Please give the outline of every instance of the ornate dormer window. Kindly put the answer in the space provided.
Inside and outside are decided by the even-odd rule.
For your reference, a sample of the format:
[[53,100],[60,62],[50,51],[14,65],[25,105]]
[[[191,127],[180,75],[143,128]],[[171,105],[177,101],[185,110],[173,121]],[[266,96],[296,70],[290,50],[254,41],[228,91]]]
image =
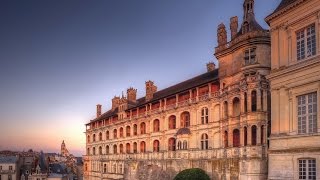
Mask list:
[[244,59],[245,66],[255,64],[256,62],[256,49],[254,48],[249,48],[245,50]]

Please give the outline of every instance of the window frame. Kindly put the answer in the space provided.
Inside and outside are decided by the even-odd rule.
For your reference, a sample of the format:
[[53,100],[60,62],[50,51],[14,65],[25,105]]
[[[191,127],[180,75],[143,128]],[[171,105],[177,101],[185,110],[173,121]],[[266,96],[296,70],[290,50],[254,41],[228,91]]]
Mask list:
[[[317,55],[318,42],[317,37],[317,26],[315,22],[313,22],[309,24],[304,26],[301,28],[295,31],[295,55],[297,62],[301,62],[311,58]],[[310,40],[313,41],[314,40],[314,52],[311,52],[311,55],[308,56],[308,37],[309,39],[308,32],[308,28],[309,28],[313,27],[314,29],[314,35],[313,33],[314,39],[312,39]],[[298,43],[302,43],[300,42],[303,41],[303,45],[299,45],[304,47],[303,48],[304,55],[303,57],[299,57],[298,54],[301,54],[298,49],[299,47]],[[298,38],[299,34],[301,37],[301,32],[302,34],[304,36],[299,39]],[[311,41],[311,45],[312,43]]]
[[[314,158],[301,158],[297,160],[298,166],[298,179],[301,180],[308,180],[310,179],[310,175],[310,171],[315,173],[313,177],[311,177],[311,179],[317,179],[317,160]],[[312,169],[315,171],[311,171],[310,168],[314,168]],[[312,167],[312,163],[314,163],[314,166]],[[300,166],[304,164],[304,168],[303,166]],[[304,174],[302,173],[305,172]],[[300,177],[303,176],[305,177]]]
[[201,124],[208,124],[209,122],[209,108],[208,107],[204,107],[202,108],[201,109]]
[[[318,95],[317,91],[313,91],[315,92],[304,93],[306,94],[301,94],[296,96],[296,104],[297,110],[296,108],[297,127],[297,132],[299,135],[308,134],[312,134],[317,133],[318,129]],[[299,104],[300,102],[299,98],[301,98],[304,97],[305,99],[305,103],[303,104]],[[305,131],[302,130],[304,130],[302,126],[303,126],[302,122],[301,122],[304,117],[305,119]],[[316,119],[314,120],[313,118],[313,123],[310,123],[310,116],[314,116],[312,117]],[[310,130],[310,124],[312,124],[316,127],[313,127],[313,131]],[[309,102],[309,96],[311,95],[312,102]],[[309,112],[310,108],[311,105],[312,107],[312,113]],[[301,108],[301,114],[299,114],[299,108]],[[315,95],[315,100],[312,98],[314,98],[313,95]],[[305,107],[305,110],[303,110],[303,107]],[[303,114],[303,111],[305,111],[305,114]],[[303,100],[301,100],[302,102],[300,103],[303,103]],[[314,111],[315,109],[315,113]]]

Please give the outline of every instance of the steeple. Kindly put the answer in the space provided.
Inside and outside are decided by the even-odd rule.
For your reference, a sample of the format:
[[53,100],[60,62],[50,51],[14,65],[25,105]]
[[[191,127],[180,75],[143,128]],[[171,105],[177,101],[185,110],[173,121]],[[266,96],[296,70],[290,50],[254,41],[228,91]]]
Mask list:
[[243,21],[251,21],[252,19],[253,17],[254,19],[254,0],[245,0],[243,5],[244,13]]

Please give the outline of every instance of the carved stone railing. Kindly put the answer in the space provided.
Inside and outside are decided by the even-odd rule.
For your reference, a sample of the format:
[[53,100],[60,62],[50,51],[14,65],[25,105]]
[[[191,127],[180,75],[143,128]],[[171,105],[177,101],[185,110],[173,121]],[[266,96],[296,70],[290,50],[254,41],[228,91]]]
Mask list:
[[166,110],[170,110],[175,108],[176,106],[176,104],[169,104],[171,105],[166,105]]
[[199,96],[199,101],[201,101],[199,102],[204,101],[209,99],[209,94],[205,94],[201,96]]
[[188,106],[187,105],[189,104],[189,100],[186,100],[178,102],[178,107]]

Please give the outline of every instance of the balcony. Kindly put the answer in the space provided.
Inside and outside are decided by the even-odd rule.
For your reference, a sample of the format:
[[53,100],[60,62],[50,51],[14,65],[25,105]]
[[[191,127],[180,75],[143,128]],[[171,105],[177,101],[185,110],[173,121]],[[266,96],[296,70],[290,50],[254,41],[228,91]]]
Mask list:
[[186,100],[178,102],[178,107],[183,107],[188,105],[189,103],[189,99]]
[[3,174],[13,174],[17,172],[14,170],[0,170],[0,173]]

